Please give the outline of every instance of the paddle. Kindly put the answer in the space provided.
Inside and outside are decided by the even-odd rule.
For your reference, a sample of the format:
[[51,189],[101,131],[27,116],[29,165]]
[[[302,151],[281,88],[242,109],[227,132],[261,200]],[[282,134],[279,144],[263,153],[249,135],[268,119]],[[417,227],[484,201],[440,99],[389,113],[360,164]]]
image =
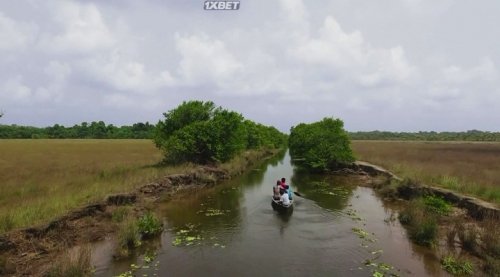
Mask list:
[[304,196],[300,193],[296,191],[293,191],[294,194],[300,197],[302,197]]

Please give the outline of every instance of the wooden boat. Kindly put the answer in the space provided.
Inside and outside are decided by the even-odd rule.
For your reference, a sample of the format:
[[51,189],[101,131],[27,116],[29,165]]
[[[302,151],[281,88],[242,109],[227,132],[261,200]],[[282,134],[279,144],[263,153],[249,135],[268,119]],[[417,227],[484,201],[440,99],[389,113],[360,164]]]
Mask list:
[[271,198],[272,200],[271,204],[274,210],[275,210],[281,213],[285,213],[293,211],[293,200],[290,200],[290,205],[286,206],[282,204],[279,200],[275,200],[272,196]]

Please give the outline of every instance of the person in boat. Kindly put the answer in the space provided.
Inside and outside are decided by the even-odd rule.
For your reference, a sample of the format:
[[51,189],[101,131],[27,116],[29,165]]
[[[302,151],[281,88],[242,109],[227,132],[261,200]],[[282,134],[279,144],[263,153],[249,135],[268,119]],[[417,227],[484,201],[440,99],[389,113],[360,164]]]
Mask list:
[[287,191],[285,189],[285,191],[281,196],[280,201],[283,206],[289,206],[291,202],[290,201],[289,196]]
[[281,195],[286,191],[288,190],[288,186],[286,184],[286,180],[285,178],[281,178],[280,185],[280,195]]
[[281,178],[281,184],[282,188],[287,190],[288,189],[288,185],[286,184],[286,180],[283,176],[283,178]]
[[280,191],[281,182],[282,181],[278,180],[276,186],[273,186],[273,199],[278,200],[280,200],[281,196]]
[[290,186],[286,184],[286,180],[283,176],[281,179],[281,189],[284,191],[286,191],[289,197],[289,200],[292,200],[292,194]]

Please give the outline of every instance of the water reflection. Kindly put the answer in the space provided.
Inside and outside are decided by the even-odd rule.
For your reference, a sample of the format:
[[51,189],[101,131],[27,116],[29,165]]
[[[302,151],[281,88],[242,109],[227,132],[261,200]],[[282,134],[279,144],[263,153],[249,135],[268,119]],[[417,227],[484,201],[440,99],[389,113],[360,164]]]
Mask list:
[[291,181],[293,186],[309,199],[314,200],[320,207],[334,211],[338,211],[342,210],[347,206],[350,199],[356,186],[352,184],[352,178],[347,178],[344,176],[323,175],[308,173],[306,172],[294,171]]
[[282,151],[273,157],[269,159],[269,161],[268,165],[263,164],[263,166],[267,167],[269,165],[273,167],[275,167],[279,164],[283,165],[285,161],[285,159],[284,159],[287,153],[287,151]]
[[[156,253],[158,266],[136,271],[136,276],[155,273],[159,276],[231,276],[235,275],[254,276],[371,276],[374,269],[363,264],[368,259],[374,260],[373,252],[380,256],[377,262],[386,262],[401,270],[401,274],[444,276],[435,255],[429,250],[424,250],[408,241],[403,228],[395,219],[394,208],[377,198],[371,189],[357,186],[361,179],[310,174],[291,168],[289,155],[282,152],[282,156],[274,158],[244,175],[212,188],[188,192],[162,204],[157,212],[165,218],[166,229],[160,239],[160,243],[153,243],[152,247],[137,252],[136,256],[122,263],[112,262],[105,268],[100,268],[96,275],[105,276],[116,275],[127,270],[124,266],[142,263],[147,251]],[[306,197],[294,197],[294,213],[282,214],[274,211],[271,206],[271,189],[277,178],[286,177],[293,188]],[[353,227],[365,230],[375,242],[366,242],[353,232]]]
[[[219,186],[206,190],[195,191],[184,195],[180,198],[172,200],[161,206],[161,214],[168,219],[168,225],[173,233],[189,229],[189,235],[197,237],[209,238],[220,232],[227,233],[237,229],[241,222],[241,207],[240,202],[243,196],[243,189],[235,184],[229,184],[227,185]],[[193,224],[197,228],[190,228]],[[260,174],[258,171],[252,174]]]

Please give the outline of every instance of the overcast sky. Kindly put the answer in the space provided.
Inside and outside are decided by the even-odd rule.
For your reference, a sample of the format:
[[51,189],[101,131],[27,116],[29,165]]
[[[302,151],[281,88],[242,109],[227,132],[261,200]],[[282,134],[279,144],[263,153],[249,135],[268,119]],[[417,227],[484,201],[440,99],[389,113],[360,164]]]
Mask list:
[[102,120],[109,124],[121,125],[148,121],[156,124],[164,112],[174,108],[184,100],[212,100],[218,105],[240,112],[249,119],[287,131],[299,122],[312,122],[331,115],[343,119],[347,130],[427,131],[500,130],[500,0],[470,1],[448,0],[385,0],[371,1],[349,0],[328,1],[272,0],[242,0],[239,11],[204,11],[202,0],[96,1],[0,0],[0,110],[5,113],[0,124],[47,126],[57,123],[69,126],[83,122]]

